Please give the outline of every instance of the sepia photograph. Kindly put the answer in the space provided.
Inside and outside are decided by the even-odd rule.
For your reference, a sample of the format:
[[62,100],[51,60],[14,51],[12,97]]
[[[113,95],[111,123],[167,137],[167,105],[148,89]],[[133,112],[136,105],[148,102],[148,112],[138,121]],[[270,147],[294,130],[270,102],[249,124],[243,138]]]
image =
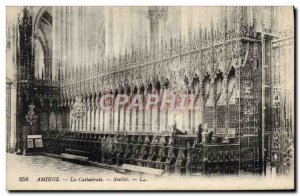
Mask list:
[[295,8],[291,6],[25,6],[6,6],[6,154],[6,187],[7,191],[30,190],[40,191],[51,190],[108,191],[212,191],[295,190],[295,76]]

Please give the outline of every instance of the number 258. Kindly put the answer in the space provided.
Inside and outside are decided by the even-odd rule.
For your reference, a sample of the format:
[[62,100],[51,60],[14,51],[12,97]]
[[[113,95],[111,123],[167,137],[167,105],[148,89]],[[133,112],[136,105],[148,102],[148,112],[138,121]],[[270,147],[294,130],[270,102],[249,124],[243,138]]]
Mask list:
[[27,182],[28,181],[28,177],[19,177],[19,181],[22,182]]

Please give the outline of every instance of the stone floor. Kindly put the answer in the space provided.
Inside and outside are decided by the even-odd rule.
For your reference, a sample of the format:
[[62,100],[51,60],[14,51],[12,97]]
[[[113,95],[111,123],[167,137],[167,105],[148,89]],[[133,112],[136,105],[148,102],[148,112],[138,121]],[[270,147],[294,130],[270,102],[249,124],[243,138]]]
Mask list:
[[[197,175],[182,177],[184,176],[173,175],[159,176],[139,174],[121,174],[111,170],[96,167],[88,165],[84,165],[68,162],[55,158],[41,155],[29,156],[17,155],[8,153],[7,156],[7,189],[10,190],[94,190],[114,190],[118,189],[139,190],[172,190],[179,189],[186,190],[197,189],[204,190],[247,189],[263,189],[270,188],[285,189],[293,187],[293,177],[281,178],[279,182],[277,178],[264,177],[244,174],[233,176],[209,176]],[[38,179],[48,179],[59,178],[59,182],[53,181],[41,181]],[[27,181],[23,180],[28,177]]]
[[85,165],[77,164],[65,161],[55,158],[39,155],[29,156],[17,155],[9,153],[7,155],[7,166],[9,165],[13,167],[15,172],[19,172],[26,173],[26,171],[31,172],[33,171],[37,173],[47,173],[56,174],[63,175],[61,174],[72,175],[92,175],[100,173],[103,175],[116,173],[112,170],[109,170],[96,167],[89,165]]

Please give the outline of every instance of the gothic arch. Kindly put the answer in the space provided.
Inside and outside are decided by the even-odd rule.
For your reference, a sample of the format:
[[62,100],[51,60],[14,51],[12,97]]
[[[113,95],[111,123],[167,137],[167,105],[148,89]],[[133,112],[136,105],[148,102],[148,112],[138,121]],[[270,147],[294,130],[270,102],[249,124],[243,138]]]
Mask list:
[[47,9],[52,9],[48,6],[42,6],[37,13],[34,19],[33,27],[33,31],[36,32],[38,29],[39,23],[41,18],[43,14]]
[[[34,64],[35,68],[35,76],[38,77],[41,75],[44,75],[46,80],[51,80],[52,78],[52,8],[50,7],[41,7],[34,18],[33,23],[34,51],[35,60]],[[39,48],[41,47],[42,49]]]

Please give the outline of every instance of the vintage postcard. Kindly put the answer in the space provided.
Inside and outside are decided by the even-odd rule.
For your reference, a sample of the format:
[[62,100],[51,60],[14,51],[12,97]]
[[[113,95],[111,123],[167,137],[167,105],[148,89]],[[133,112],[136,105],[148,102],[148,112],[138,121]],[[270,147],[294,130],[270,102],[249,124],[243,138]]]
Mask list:
[[151,190],[295,190],[295,167],[294,70],[295,65],[294,48],[294,9],[291,5],[286,7],[266,6],[199,7],[161,6],[119,7],[83,6],[6,6],[6,107],[7,141],[6,145],[7,175],[7,190]]

